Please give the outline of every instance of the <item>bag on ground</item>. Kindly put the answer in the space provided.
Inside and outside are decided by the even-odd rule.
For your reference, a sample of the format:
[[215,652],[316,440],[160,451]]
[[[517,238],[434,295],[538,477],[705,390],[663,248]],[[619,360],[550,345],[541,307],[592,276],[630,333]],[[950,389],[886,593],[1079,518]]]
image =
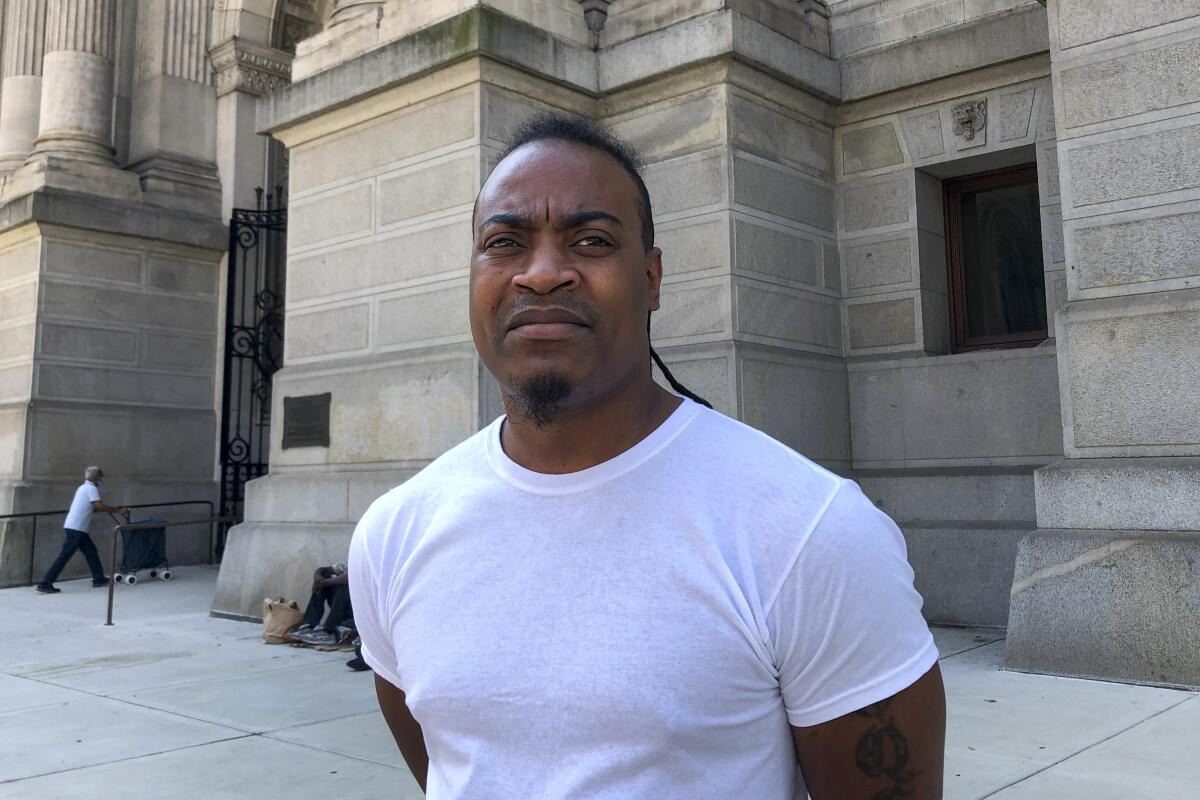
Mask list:
[[303,614],[295,601],[288,601],[281,597],[277,599],[265,598],[263,602],[263,627],[262,638],[264,643],[271,644],[286,644],[286,634],[298,626],[303,618]]

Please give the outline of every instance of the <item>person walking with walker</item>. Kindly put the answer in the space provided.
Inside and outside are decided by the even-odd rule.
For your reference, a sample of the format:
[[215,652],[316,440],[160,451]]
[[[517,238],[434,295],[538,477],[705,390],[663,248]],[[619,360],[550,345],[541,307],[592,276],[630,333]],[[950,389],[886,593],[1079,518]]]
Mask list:
[[76,551],[82,551],[92,574],[93,587],[106,587],[110,579],[105,574],[97,549],[88,532],[91,516],[94,511],[122,514],[128,516],[128,507],[115,507],[105,504],[100,497],[99,487],[103,480],[103,470],[96,466],[88,466],[84,472],[85,481],[77,489],[64,524],[65,539],[62,550],[36,587],[39,592],[48,594],[61,592],[53,584]]

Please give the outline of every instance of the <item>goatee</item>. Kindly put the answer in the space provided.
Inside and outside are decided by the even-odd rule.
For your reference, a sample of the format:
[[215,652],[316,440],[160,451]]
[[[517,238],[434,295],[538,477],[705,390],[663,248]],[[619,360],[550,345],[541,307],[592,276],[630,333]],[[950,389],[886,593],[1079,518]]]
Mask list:
[[520,383],[513,398],[516,402],[519,415],[539,429],[546,427],[557,420],[564,404],[574,388],[564,376],[551,373],[532,375]]

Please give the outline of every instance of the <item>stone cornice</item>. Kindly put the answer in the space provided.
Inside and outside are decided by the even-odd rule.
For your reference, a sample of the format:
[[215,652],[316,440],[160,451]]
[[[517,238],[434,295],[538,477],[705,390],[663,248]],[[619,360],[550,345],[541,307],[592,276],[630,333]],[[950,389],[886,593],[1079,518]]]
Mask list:
[[217,97],[236,91],[241,91],[260,96],[269,95],[291,85],[291,66],[292,56],[288,53],[259,45],[235,37],[212,48],[209,52],[214,71]]
[[521,69],[588,95],[599,97],[703,62],[729,57],[754,65],[820,98],[835,99],[840,95],[840,77],[834,61],[728,8],[689,19],[665,30],[630,40],[597,52],[486,7],[476,8],[418,31],[304,79],[259,103],[258,126],[261,133],[279,131],[465,59],[481,56]]

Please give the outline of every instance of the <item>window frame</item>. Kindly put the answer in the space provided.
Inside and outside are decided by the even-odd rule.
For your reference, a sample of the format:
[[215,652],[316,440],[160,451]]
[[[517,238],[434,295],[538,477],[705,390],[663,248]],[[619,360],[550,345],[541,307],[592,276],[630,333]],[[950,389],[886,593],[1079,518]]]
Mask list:
[[[966,282],[962,218],[962,195],[969,192],[1038,183],[1036,162],[949,179],[943,182],[949,312],[952,353],[994,349],[1033,347],[1049,338],[1049,329],[1009,334],[970,337],[968,333]],[[1049,317],[1049,298],[1047,298],[1047,324]]]

